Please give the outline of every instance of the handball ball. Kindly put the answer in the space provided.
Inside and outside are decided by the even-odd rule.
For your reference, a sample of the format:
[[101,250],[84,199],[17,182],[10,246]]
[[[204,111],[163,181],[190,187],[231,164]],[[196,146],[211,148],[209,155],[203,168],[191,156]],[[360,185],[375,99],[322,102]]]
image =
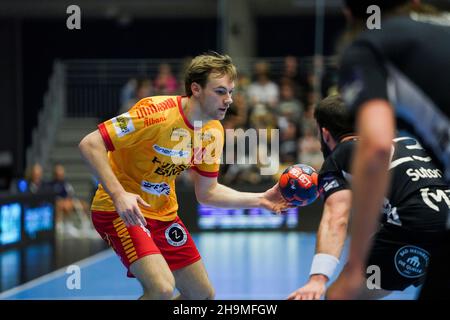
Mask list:
[[318,177],[318,173],[310,166],[303,164],[298,164],[288,167],[281,175],[279,181],[279,185],[283,198],[287,201],[297,206],[307,206],[316,200],[319,196]]

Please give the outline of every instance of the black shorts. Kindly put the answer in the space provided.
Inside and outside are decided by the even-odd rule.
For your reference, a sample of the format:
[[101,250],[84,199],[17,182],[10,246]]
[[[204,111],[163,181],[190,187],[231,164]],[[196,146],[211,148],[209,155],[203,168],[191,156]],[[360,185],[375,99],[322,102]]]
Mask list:
[[[396,226],[385,225],[375,234],[373,246],[368,261],[367,266],[375,266],[379,268],[380,274],[380,285],[383,290],[397,290],[402,291],[411,285],[418,286],[424,282],[425,276],[430,260],[443,241],[444,232],[421,232],[406,230]],[[370,272],[366,276],[371,277]]]

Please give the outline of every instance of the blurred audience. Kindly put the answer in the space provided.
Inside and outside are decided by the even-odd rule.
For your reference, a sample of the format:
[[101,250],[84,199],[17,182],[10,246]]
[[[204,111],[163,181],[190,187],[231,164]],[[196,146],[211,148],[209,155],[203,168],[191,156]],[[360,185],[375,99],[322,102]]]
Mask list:
[[172,73],[171,66],[165,63],[160,65],[158,69],[158,73],[154,81],[154,90],[156,95],[175,95],[178,89],[178,85],[176,77]]
[[270,108],[274,108],[278,102],[279,98],[279,88],[277,84],[271,80],[270,75],[270,65],[264,61],[260,61],[254,64],[254,80],[248,87],[248,93],[249,101],[252,106],[260,103],[265,104]]

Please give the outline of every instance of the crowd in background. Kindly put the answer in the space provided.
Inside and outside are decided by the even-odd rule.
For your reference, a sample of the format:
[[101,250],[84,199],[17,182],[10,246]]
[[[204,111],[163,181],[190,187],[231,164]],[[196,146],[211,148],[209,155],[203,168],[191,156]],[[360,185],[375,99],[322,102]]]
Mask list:
[[[253,164],[247,159],[240,159],[244,164],[223,164],[221,168],[220,181],[226,184],[257,184],[276,180],[281,172],[290,165],[298,163],[305,163],[319,170],[323,160],[319,138],[313,115],[315,105],[320,97],[335,92],[336,85],[333,70],[326,72],[320,76],[320,92],[314,89],[318,77],[312,68],[301,62],[295,56],[286,56],[283,60],[282,66],[274,70],[267,60],[261,59],[253,63],[251,75],[239,71],[233,94],[233,103],[229,109],[225,118],[222,122],[224,129],[242,129],[244,133],[249,128],[270,130],[279,129],[279,153],[280,169],[277,174],[270,176],[262,175],[260,168],[264,163]],[[122,88],[119,114],[125,112],[141,99],[148,96],[184,94],[183,70],[175,72],[170,64],[163,63],[158,66],[157,71],[153,76],[130,79]],[[245,158],[253,152],[252,148],[262,148],[262,145],[247,145]],[[182,181],[189,182],[189,175],[182,175]],[[266,141],[270,142],[270,135]]]

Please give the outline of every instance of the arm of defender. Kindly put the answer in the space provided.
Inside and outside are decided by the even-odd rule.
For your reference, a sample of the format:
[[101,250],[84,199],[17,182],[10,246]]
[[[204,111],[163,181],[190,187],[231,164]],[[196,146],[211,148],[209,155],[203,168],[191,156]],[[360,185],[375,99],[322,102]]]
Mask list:
[[218,183],[217,178],[213,177],[205,177],[192,170],[191,169],[195,186],[195,191],[197,199],[200,203],[216,207],[227,208],[249,208],[262,207],[278,214],[282,213],[283,211],[292,206],[282,197],[277,183],[275,186],[263,193],[240,192]]
[[353,198],[353,216],[351,228],[352,237],[350,247],[349,259],[347,264],[337,280],[329,289],[327,293],[327,298],[346,299],[351,299],[356,297],[364,279],[364,266],[371,244],[370,238],[376,231],[383,200],[388,188],[389,176],[388,172],[392,140],[395,132],[395,121],[392,108],[388,101],[381,99],[372,99],[365,103],[361,108],[357,118],[357,127],[360,140],[356,149],[353,165],[353,178],[352,182]]
[[106,192],[111,196],[117,211],[126,224],[128,226],[141,224],[146,225],[146,221],[139,208],[138,203],[149,208],[149,205],[138,195],[126,192],[118,180],[108,162],[107,151],[100,133],[96,130],[83,138],[79,145],[80,152],[85,160],[89,165],[94,173],[99,179]]
[[347,234],[347,229],[352,199],[352,195],[350,190],[341,190],[332,194],[326,199],[322,216],[317,235],[316,254],[321,254],[321,256],[315,256],[315,261],[311,269],[310,278],[306,285],[298,289],[289,295],[288,300],[309,300],[320,299],[325,292],[327,282],[334,271],[332,267],[324,266],[320,265],[320,257],[326,257],[329,261],[331,258],[331,265],[336,264],[341,254]]

